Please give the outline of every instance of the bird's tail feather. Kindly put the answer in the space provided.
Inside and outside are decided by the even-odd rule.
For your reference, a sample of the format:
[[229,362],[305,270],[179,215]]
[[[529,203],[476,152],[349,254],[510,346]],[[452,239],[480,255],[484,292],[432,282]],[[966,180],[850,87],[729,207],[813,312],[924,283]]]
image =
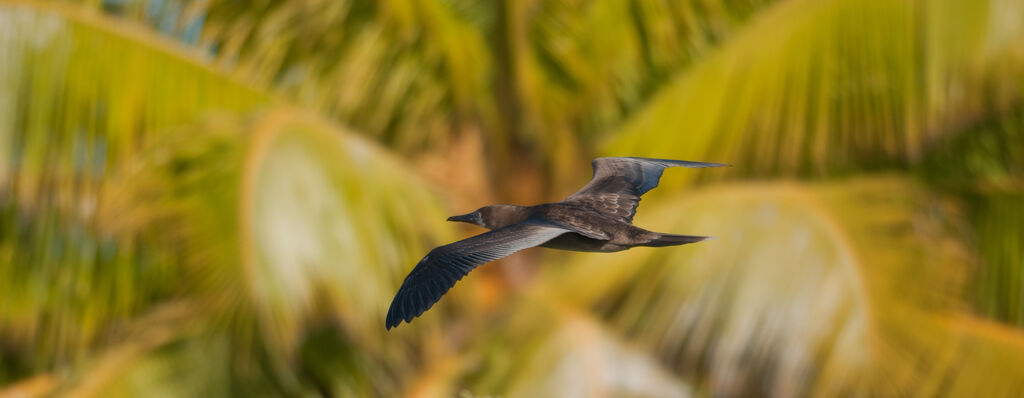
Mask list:
[[673,246],[699,242],[704,240],[713,239],[713,237],[684,235],[666,234],[659,234],[657,237],[641,245],[643,246],[656,247]]

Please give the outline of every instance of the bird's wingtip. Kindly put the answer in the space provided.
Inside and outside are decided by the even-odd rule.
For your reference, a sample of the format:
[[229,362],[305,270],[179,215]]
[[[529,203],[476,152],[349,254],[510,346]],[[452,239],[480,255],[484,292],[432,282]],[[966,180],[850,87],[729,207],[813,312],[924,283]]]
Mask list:
[[608,156],[595,158],[593,162],[596,162],[607,159],[627,159],[635,161],[660,163],[666,167],[684,167],[697,168],[720,167],[732,167],[732,164],[705,162],[681,160],[662,158],[631,156]]
[[401,318],[396,311],[398,311],[395,304],[401,296],[396,296],[391,305],[389,309],[385,318],[385,326],[387,331],[398,326],[402,322]]
[[679,160],[663,159],[664,162],[670,163],[674,166],[678,166],[696,168],[724,167],[732,167],[732,165],[723,163],[708,162],[692,161]]
[[397,327],[402,324],[403,320],[401,316],[393,316],[392,317],[390,313],[385,323],[386,330],[390,330]]

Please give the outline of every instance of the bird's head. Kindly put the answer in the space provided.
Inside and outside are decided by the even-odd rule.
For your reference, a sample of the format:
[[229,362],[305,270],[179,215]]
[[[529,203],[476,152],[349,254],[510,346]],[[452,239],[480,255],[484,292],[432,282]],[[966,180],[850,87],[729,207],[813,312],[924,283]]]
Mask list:
[[499,205],[501,204],[482,207],[471,213],[449,217],[447,221],[455,221],[468,223],[491,229],[495,229],[518,222],[523,221],[528,214],[527,207],[512,205]]
[[448,218],[447,221],[463,222],[477,225],[486,228],[481,211],[484,208],[482,208],[467,214],[453,216]]

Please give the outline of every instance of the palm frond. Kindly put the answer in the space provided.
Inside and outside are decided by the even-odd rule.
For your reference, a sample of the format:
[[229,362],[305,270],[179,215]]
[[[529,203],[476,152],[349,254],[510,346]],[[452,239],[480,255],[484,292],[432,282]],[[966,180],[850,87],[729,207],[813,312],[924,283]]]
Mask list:
[[[530,2],[493,3],[461,0],[441,2],[407,1],[387,2],[349,1],[277,2],[256,4],[216,1],[188,6],[168,6],[164,1],[150,8],[185,8],[176,25],[183,26],[201,19],[202,47],[250,81],[279,88],[300,103],[319,109],[404,152],[446,145],[453,136],[481,127],[493,138],[489,152],[505,167],[506,146],[530,150],[551,171],[561,180],[577,171],[577,163],[593,148],[576,148],[575,141],[589,139],[619,122],[647,100],[664,80],[703,55],[772,1],[764,0],[718,2],[641,0]],[[140,1],[112,12],[129,13],[148,1]]]
[[1024,278],[1020,277],[1024,260],[1021,256],[1021,243],[1024,239],[1024,167],[1024,118],[1024,112],[1012,112],[1006,115],[981,122],[930,146],[924,158],[914,171],[934,187],[960,196],[967,205],[967,213],[973,232],[967,240],[980,255],[981,262],[974,274],[973,293],[975,304],[982,314],[1018,325],[1024,325]]
[[[642,211],[638,224],[653,230],[717,236],[717,240],[671,250],[634,250],[616,255],[580,255],[569,268],[544,276],[553,291],[563,290],[572,301],[593,309],[620,332],[637,341],[669,367],[699,381],[714,395],[738,397],[756,390],[778,396],[863,394],[881,397],[913,391],[942,391],[953,385],[988,396],[1012,396],[1020,387],[1020,367],[1003,368],[998,375],[963,372],[962,363],[983,363],[988,355],[1022,356],[1024,333],[982,320],[964,322],[967,270],[974,259],[960,242],[966,224],[955,203],[940,199],[912,182],[897,178],[867,178],[818,186],[803,186],[795,183],[751,184],[713,189],[674,199],[664,199],[660,206]],[[976,346],[985,346],[985,353],[971,351]]]
[[[615,127],[645,104],[665,81],[707,54],[771,1],[728,2],[637,0],[508,2],[498,18],[504,21],[495,34],[495,87],[500,113],[484,120],[498,146],[519,148],[539,159],[556,188],[584,172],[596,137]],[[566,192],[553,192],[556,197]]]
[[835,1],[786,1],[761,14],[713,54],[706,57],[669,84],[618,133],[609,136],[601,151],[610,154],[635,154],[684,159],[713,159],[739,165],[735,172],[746,175],[841,174],[856,168],[901,168],[918,161],[930,143],[978,122],[1020,108],[1023,56],[1012,43],[1021,36],[1020,24],[1004,24],[999,21],[1024,13],[1017,2],[1000,0],[972,2],[944,1]]
[[97,210],[104,206],[109,181],[121,175],[133,156],[165,127],[189,123],[203,113],[240,111],[254,108],[269,100],[265,94],[237,83],[196,62],[196,57],[172,42],[160,40],[138,27],[57,5],[0,2],[0,48],[4,61],[0,63],[0,226],[0,287],[10,295],[0,307],[0,328],[6,361],[19,364],[21,374],[75,361],[110,327],[144,310],[153,301],[170,294],[175,266],[171,250],[157,247],[136,236],[115,237],[103,232]]
[[202,43],[213,48],[220,64],[231,65],[236,72],[259,84],[278,87],[300,103],[337,117],[360,131],[376,136],[382,142],[405,151],[445,144],[458,123],[470,123],[476,101],[487,96],[482,92],[489,63],[482,35],[463,16],[443,2],[404,1],[382,2],[342,1],[272,2],[255,5],[224,1],[209,2]]
[[[374,391],[387,396],[419,363],[415,360],[436,321],[421,320],[417,334],[396,333],[399,344],[382,345],[380,332],[386,303],[406,270],[438,239],[452,236],[434,194],[398,159],[309,113],[287,110],[238,117],[274,101],[268,94],[235,82],[196,61],[196,57],[133,26],[58,5],[0,4],[0,50],[6,57],[0,68],[0,122],[0,283],[12,296],[0,305],[0,342],[4,358],[3,383],[55,371],[61,391],[82,388],[86,396],[121,387],[108,383],[133,366],[88,367],[111,353],[119,358],[118,340],[134,345],[123,326],[163,302],[187,298],[204,303],[186,323],[202,324],[198,339],[215,348],[217,339],[228,342],[229,388],[253,392],[266,385],[291,395],[317,383],[288,365],[323,347],[306,348],[316,328],[331,327],[334,344],[361,346],[340,360],[357,359]],[[172,337],[133,351],[141,370],[154,356],[180,358],[173,345],[188,345],[193,337]],[[82,387],[75,376],[92,370],[106,372]],[[182,369],[179,363],[157,366],[161,369]],[[343,377],[326,381],[344,385]]]
[[915,171],[929,184],[948,191],[969,194],[990,195],[1024,193],[1024,150],[1020,144],[1024,139],[1024,108],[980,121],[928,146],[927,151]]
[[[395,334],[385,346],[382,330],[384,311],[403,275],[429,247],[452,232],[433,193],[400,162],[369,143],[301,111],[284,109],[249,118],[214,119],[167,136],[138,157],[139,161],[116,189],[121,200],[100,212],[120,215],[110,229],[126,236],[149,230],[162,231],[154,240],[161,246],[179,249],[178,293],[205,303],[204,313],[210,325],[198,339],[208,345],[228,344],[225,360],[230,366],[230,388],[253,393],[264,386],[292,396],[312,387],[334,389],[346,385],[344,374],[321,373],[328,367],[353,366],[364,371],[358,385],[384,395],[393,394],[397,378],[405,377],[420,365],[408,356],[429,339],[436,322],[424,319],[416,325],[419,336]],[[311,375],[288,364],[309,359],[324,366],[312,365]],[[181,367],[176,354],[171,359],[154,352],[161,366]],[[322,357],[323,349],[334,349],[342,357]],[[171,388],[157,383],[155,389]],[[326,327],[331,333],[317,333]]]
[[560,298],[547,292],[536,291],[519,298],[499,327],[479,339],[469,352],[463,379],[463,391],[483,396],[534,397],[541,396],[582,397],[616,396],[643,397],[694,397],[694,391],[688,384],[669,372],[649,353],[632,346],[600,322],[561,302]]
[[[523,25],[512,39],[520,42],[515,66],[521,78],[520,88],[529,130],[555,135],[563,130],[579,130],[579,137],[588,138],[614,125],[645,101],[654,89],[683,68],[705,56],[708,50],[727,38],[749,18],[773,1],[720,2],[688,1],[672,2],[641,0],[616,0],[612,1],[554,1],[535,4],[518,3],[514,23]],[[535,137],[536,141],[544,142],[544,137]]]
[[981,262],[972,287],[973,296],[981,314],[1024,327],[1024,254],[1021,242],[1024,242],[1024,195],[1006,193],[1002,194],[971,195],[967,200],[975,233],[971,241],[981,256]]

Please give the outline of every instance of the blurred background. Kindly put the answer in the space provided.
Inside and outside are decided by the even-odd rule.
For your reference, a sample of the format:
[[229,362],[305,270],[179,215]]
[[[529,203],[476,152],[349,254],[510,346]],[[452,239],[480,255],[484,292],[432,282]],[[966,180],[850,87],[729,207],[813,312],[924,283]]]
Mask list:
[[[124,0],[0,1],[0,397],[112,397],[315,396],[338,397],[796,397],[809,396],[1024,397],[1024,3],[1019,0],[438,0]],[[618,155],[731,163],[731,169],[670,169],[640,206],[636,223],[650,230],[719,237],[696,245],[595,255],[531,249],[469,274],[424,316],[387,333],[383,316],[403,277],[429,249],[483,231],[443,220],[490,203],[529,204],[561,200],[589,180],[591,158]]]

